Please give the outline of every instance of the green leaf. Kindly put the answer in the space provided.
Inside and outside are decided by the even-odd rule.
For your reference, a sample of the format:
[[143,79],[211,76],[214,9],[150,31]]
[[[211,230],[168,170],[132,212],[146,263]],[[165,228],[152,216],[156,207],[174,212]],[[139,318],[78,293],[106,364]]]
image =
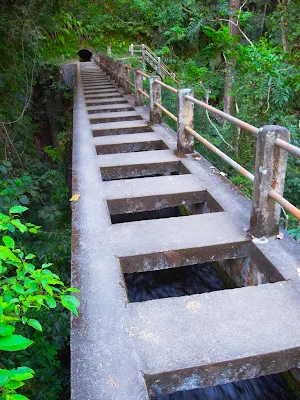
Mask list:
[[29,198],[25,195],[21,195],[19,199],[19,201],[23,204],[28,205],[29,203]]
[[10,249],[14,249],[15,247],[15,243],[14,239],[9,236],[4,236],[2,239],[6,246],[10,248]]
[[5,336],[0,338],[0,350],[7,351],[16,351],[23,350],[30,346],[30,345],[34,342],[20,335],[8,335],[10,336]]
[[12,394],[11,396],[10,394],[9,400],[31,400],[27,397],[19,394]]
[[47,268],[48,268],[48,267],[53,265],[53,263],[44,263],[43,265],[42,263],[42,267],[41,265],[42,269]]
[[69,288],[65,291],[70,292],[78,293],[81,291],[79,289],[70,287],[71,288]]
[[21,222],[19,219],[15,219],[17,220],[12,220],[12,224],[15,226],[23,233],[29,229],[23,224]]
[[14,381],[16,380],[12,380],[4,386],[6,389],[13,390],[17,389],[25,385],[24,384],[23,382]]
[[28,207],[20,206],[15,206],[11,208],[10,208],[9,212],[13,214],[14,213],[18,213],[16,214],[22,213],[27,210],[28,210]]
[[45,296],[45,299],[47,303],[50,308],[54,308],[56,307],[56,303],[54,299],[49,295]]
[[27,260],[28,260],[32,259],[36,257],[34,254],[29,254],[24,258]]
[[12,252],[9,248],[0,245],[0,258],[4,260],[5,262],[8,258],[8,260],[13,261],[19,263],[17,262],[21,262],[20,261]]
[[7,228],[10,232],[14,233],[15,231],[15,226],[13,224],[9,223],[7,226]]
[[28,325],[33,327],[35,329],[41,332],[43,331],[43,329],[40,323],[40,322],[35,319],[29,319],[27,322]]
[[0,323],[0,336],[7,336],[12,334],[15,330],[15,328],[13,326],[5,324]]
[[45,285],[45,289],[47,293],[49,293],[52,298],[53,296],[53,290],[51,286],[49,285]]
[[77,308],[79,307],[80,303],[80,301],[75,297],[71,295],[62,295],[61,298],[61,302],[64,307],[71,311],[71,312],[77,316],[78,316],[78,313]]
[[21,381],[30,379],[34,377],[34,371],[30,368],[26,366],[22,366],[12,370],[10,372],[11,379],[15,380],[16,381]]
[[6,384],[10,381],[11,377],[10,376],[10,371],[5,369],[0,369],[0,387],[4,386]]

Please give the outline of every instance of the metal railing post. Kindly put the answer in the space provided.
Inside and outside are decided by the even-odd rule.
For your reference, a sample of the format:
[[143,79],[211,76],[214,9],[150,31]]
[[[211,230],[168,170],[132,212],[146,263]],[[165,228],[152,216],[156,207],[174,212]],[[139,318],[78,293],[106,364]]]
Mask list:
[[127,94],[131,94],[130,79],[130,68],[126,65],[125,65],[124,82],[124,93]]
[[154,104],[157,103],[162,104],[161,91],[161,85],[155,82],[155,80],[160,80],[160,76],[150,76],[149,80],[149,84],[150,106],[150,123],[153,124],[158,124],[162,123],[162,110]]
[[193,89],[179,89],[177,95],[177,150],[178,154],[187,154],[193,152],[194,142],[194,136],[185,130],[186,125],[187,126],[193,129],[194,125],[194,103],[190,101],[185,98],[186,95],[193,96],[194,94]]
[[250,233],[255,237],[272,236],[278,234],[280,218],[281,206],[273,199],[268,195],[273,188],[279,195],[283,195],[288,154],[289,153],[275,145],[275,140],[279,138],[288,142],[290,134],[286,128],[280,126],[270,125],[264,126],[258,130],[257,138],[254,187],[252,202],[252,210],[250,222]]
[[144,101],[142,93],[138,90],[143,90],[143,76],[139,73],[139,69],[134,69],[134,96],[135,106],[140,106],[144,105]]

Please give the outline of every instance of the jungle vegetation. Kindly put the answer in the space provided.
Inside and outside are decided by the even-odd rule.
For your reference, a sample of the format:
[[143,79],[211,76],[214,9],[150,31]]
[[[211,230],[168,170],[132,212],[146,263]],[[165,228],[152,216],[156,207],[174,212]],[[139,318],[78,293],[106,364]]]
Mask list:
[[[76,53],[81,48],[89,48],[96,52],[106,52],[107,45],[111,46],[114,57],[128,57],[128,46],[132,43],[149,45],[176,72],[180,87],[193,87],[197,97],[258,127],[268,124],[279,124],[290,129],[292,143],[299,146],[300,82],[300,41],[299,0],[163,0],[43,0],[2,0],[0,20],[1,51],[0,78],[0,230],[0,400],[20,400],[28,398],[39,400],[69,399],[68,343],[69,339],[69,314],[64,309],[77,313],[78,302],[70,289],[70,184],[72,125],[72,88],[63,83],[58,65],[77,59]],[[209,120],[205,112],[197,109],[195,126],[204,136],[252,172],[254,167],[255,139],[250,134],[213,117]],[[285,195],[296,206],[300,207],[300,165],[297,157],[289,157]],[[251,186],[213,155],[199,146],[201,153],[251,197]],[[175,111],[175,102],[171,95],[163,93],[166,108]],[[293,218],[289,233],[295,237],[300,233]]]

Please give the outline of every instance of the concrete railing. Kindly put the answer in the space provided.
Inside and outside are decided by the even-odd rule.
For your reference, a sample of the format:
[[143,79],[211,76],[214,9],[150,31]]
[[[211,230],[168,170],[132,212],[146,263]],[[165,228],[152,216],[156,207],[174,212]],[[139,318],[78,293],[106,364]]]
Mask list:
[[137,55],[141,58],[143,62],[147,62],[162,78],[169,77],[172,79],[176,82],[176,75],[166,64],[161,61],[161,58],[156,55],[151,49],[151,48],[146,45],[142,44],[143,45],[137,45],[131,44],[129,47],[129,52],[132,57],[133,57]]
[[[95,56],[96,63],[128,94],[132,94],[131,87],[133,87],[135,106],[143,106],[145,96],[150,102],[150,124],[162,124],[162,111],[177,123],[177,156],[193,153],[195,138],[249,180],[254,186],[252,201],[252,209],[249,232],[255,237],[259,238],[277,235],[279,230],[281,207],[300,220],[300,210],[283,197],[288,153],[300,158],[300,148],[289,143],[290,133],[286,128],[275,125],[269,125],[258,128],[228,114],[202,101],[195,98],[192,89],[177,89],[162,82],[159,76],[150,76],[138,69],[133,69],[119,61],[114,60],[106,55]],[[194,108],[195,104],[253,134],[257,137],[255,166],[253,175],[239,164],[194,130]],[[177,95],[177,117],[162,105],[161,87],[163,87]],[[149,78],[149,94],[143,87],[144,78]],[[131,80],[131,74],[133,74],[133,84]]]

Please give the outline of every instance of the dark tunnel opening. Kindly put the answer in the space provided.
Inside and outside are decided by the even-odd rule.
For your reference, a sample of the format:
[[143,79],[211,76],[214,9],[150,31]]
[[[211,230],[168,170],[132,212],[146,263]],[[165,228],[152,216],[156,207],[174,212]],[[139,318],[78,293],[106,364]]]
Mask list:
[[77,52],[79,53],[77,53],[81,62],[85,62],[90,61],[92,56],[92,52],[91,52],[87,49],[82,49]]

